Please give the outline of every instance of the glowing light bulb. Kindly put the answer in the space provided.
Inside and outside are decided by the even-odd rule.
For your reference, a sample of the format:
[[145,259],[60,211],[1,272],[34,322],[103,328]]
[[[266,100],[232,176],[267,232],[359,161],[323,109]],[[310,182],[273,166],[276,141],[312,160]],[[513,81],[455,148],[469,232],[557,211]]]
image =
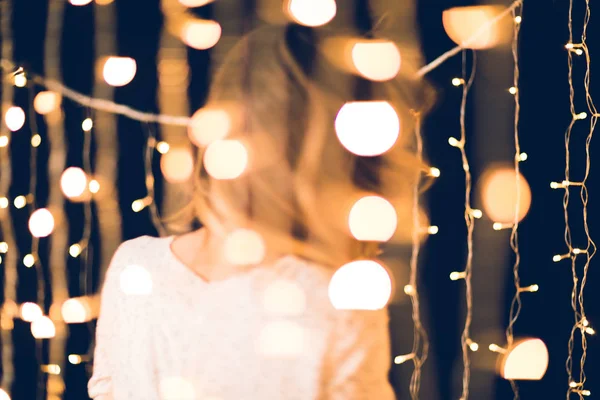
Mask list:
[[523,162],[527,160],[528,158],[528,154],[524,152],[519,155],[519,161]]
[[71,364],[76,365],[81,364],[82,360],[82,358],[80,355],[74,354],[69,354],[68,359],[68,360]]
[[576,114],[574,118],[578,120],[582,120],[587,118],[587,114],[586,112],[582,112],[578,114]]
[[86,118],[82,123],[82,129],[86,132],[90,132],[93,127],[93,120],[90,118]]
[[405,285],[404,288],[405,295],[406,294],[410,296],[415,294],[415,288],[411,285]]
[[567,43],[565,46],[565,48],[569,50],[574,48],[574,44],[572,43]]
[[11,398],[7,392],[3,389],[0,388],[0,400],[11,400]]
[[466,7],[454,7],[443,12],[443,25],[446,32],[452,41],[464,48],[473,49],[484,49],[493,47],[500,43],[504,37],[501,24],[498,22],[494,23],[494,19],[503,9],[502,7],[490,6],[468,6]]
[[83,6],[91,3],[93,1],[91,0],[69,0],[70,3],[75,6]]
[[395,210],[391,203],[382,197],[376,196],[365,196],[357,201],[352,207],[348,219],[351,233],[357,240],[366,241],[388,242],[395,233],[397,226],[397,215]]
[[37,210],[31,214],[29,221],[29,229],[33,236],[38,238],[42,237],[46,237],[50,235],[54,229],[55,223],[54,218],[52,214],[48,209],[43,208]]
[[516,94],[518,89],[515,87],[511,87],[508,89],[509,93],[514,95]]
[[440,177],[441,173],[441,172],[438,168],[432,167],[430,168],[430,172],[429,174],[433,177]]
[[222,30],[221,26],[218,22],[210,20],[201,20],[196,19],[185,22],[181,31],[181,38],[188,46],[198,50],[205,50],[214,47],[221,37]]
[[358,260],[346,264],[337,270],[331,279],[329,286],[329,298],[333,306],[337,309],[372,310],[383,309],[389,301],[392,291],[392,280],[386,269],[382,265],[375,261],[371,260]]
[[160,162],[161,170],[165,179],[167,182],[174,183],[179,183],[186,182],[191,176],[194,170],[194,161],[193,156],[190,150],[186,148],[171,148],[169,152],[163,155]]
[[42,91],[37,94],[34,99],[34,108],[39,114],[44,115],[48,114],[54,111],[61,105],[62,99],[61,95],[57,93],[49,91]]
[[127,295],[148,295],[152,293],[153,287],[153,281],[150,272],[144,267],[136,265],[127,265],[120,274],[120,290]]
[[457,139],[453,137],[450,137],[448,140],[449,145],[453,146],[454,147],[460,147],[461,145],[460,141]]
[[452,79],[452,85],[457,87],[463,85],[465,83],[464,80],[464,79],[456,77]]
[[188,131],[188,135],[190,139],[196,146],[201,147],[206,146],[216,140],[224,139],[230,132],[232,123],[230,115],[225,109],[217,107],[207,107],[200,109],[193,114]]
[[375,40],[356,43],[352,49],[352,59],[354,66],[359,74],[365,78],[375,81],[386,81],[392,79],[399,73],[401,64],[401,57],[398,48],[393,42],[384,40]]
[[118,87],[125,86],[133,80],[137,71],[137,65],[135,59],[128,57],[116,57],[112,56],[105,60],[103,71],[103,76],[106,83],[112,86]]
[[142,211],[147,205],[147,201],[146,203],[145,199],[138,199],[132,202],[132,204],[131,209],[132,207],[132,211],[137,212],[135,213]]
[[466,272],[461,272],[455,271],[450,274],[450,278],[452,281],[456,281],[460,279],[465,279],[466,277]]
[[577,55],[581,55],[583,54],[583,50],[581,49],[577,49],[574,51]]
[[156,149],[160,154],[164,154],[163,155],[168,153],[170,149],[170,145],[166,142],[165,141],[161,141],[156,144]]
[[31,254],[26,254],[23,259],[23,263],[26,267],[30,268],[34,266],[35,262],[35,257]]
[[75,167],[69,167],[62,173],[60,182],[62,191],[65,196],[72,199],[77,198],[83,195],[88,185],[88,178],[85,172],[81,168]]
[[14,79],[14,85],[17,87],[22,88],[26,86],[27,84],[27,79],[24,73],[21,72],[21,73],[16,74],[13,79]]
[[7,243],[5,242],[0,242],[0,253],[2,253],[4,254],[8,252],[9,247]]
[[34,338],[39,339],[45,339],[52,338],[56,335],[56,330],[55,326],[53,322],[50,318],[46,316],[42,316],[34,320],[31,325],[31,331]]
[[12,131],[17,131],[22,128],[25,122],[25,115],[24,110],[20,107],[12,106],[5,112],[4,122],[8,129]]
[[427,232],[431,235],[436,235],[439,231],[439,227],[437,226],[429,226],[427,230]]
[[478,219],[482,218],[483,214],[481,210],[477,209],[471,209],[471,214],[472,214],[474,218]]
[[8,198],[4,197],[0,197],[0,208],[4,209],[8,207],[9,206],[9,202]]
[[9,140],[8,136],[3,135],[1,136],[0,137],[0,147],[5,147],[9,144]]
[[30,302],[26,302],[21,305],[19,313],[22,320],[28,322],[32,322],[37,319],[43,316],[43,312],[39,306],[35,303]]
[[239,177],[246,170],[248,163],[248,152],[245,146],[240,142],[236,140],[216,140],[209,145],[206,149],[203,159],[204,166],[208,174],[215,179],[234,179]]
[[62,317],[65,323],[82,323],[90,321],[92,318],[91,313],[91,309],[88,301],[84,298],[71,298],[64,302],[61,308]]
[[415,358],[415,354],[413,353],[410,354],[397,356],[394,359],[394,363],[397,364],[402,364],[406,362]]
[[504,352],[501,369],[501,374],[503,378],[511,380],[541,380],[547,369],[549,360],[549,356],[547,348],[543,341],[539,339],[529,339],[520,342],[513,346],[509,350]]
[[237,265],[247,265],[258,264],[262,262],[266,253],[266,245],[261,235],[256,231],[248,229],[237,229],[227,235],[224,244],[224,254],[225,258],[230,264]]
[[520,16],[516,16],[514,19],[514,20],[516,24],[520,24],[522,21],[522,17]]
[[42,140],[40,135],[38,134],[34,134],[31,139],[31,143],[32,147],[36,148],[40,145]]
[[72,257],[76,258],[77,257],[81,254],[82,250],[82,248],[80,244],[72,244],[69,249],[69,253]]
[[[514,168],[507,167],[489,169],[483,174],[480,185],[483,205],[486,213],[492,220],[498,223],[503,224],[513,223],[515,219],[517,196],[519,201],[518,206],[518,215],[517,220],[520,221],[527,215],[531,205],[532,196],[530,187],[527,181],[522,174],[519,174],[518,181]],[[517,184],[519,185],[517,193]]]
[[96,180],[94,179],[89,182],[89,191],[94,194],[98,193],[100,189],[100,183]]
[[25,196],[22,195],[18,195],[14,200],[14,205],[17,209],[21,209],[25,207],[27,203],[27,200]]
[[478,343],[470,341],[470,343],[468,345],[471,351],[475,352],[479,350],[479,346]]
[[311,27],[315,27],[324,25],[332,20],[335,16],[337,12],[337,6],[335,0],[289,0],[287,9],[290,16],[293,20],[299,24]]
[[337,115],[335,122],[335,128],[337,136],[340,142],[347,150],[356,155],[368,157],[381,155],[391,149],[398,139],[400,132],[400,119],[393,107],[387,101],[361,101],[357,102],[350,102],[343,105]]
[[99,5],[108,5],[114,2],[114,0],[95,0],[95,3]]
[[180,3],[185,6],[191,8],[200,7],[210,3],[215,0],[179,0]]
[[46,365],[42,365],[41,370],[46,373],[50,375],[59,375],[61,371],[61,369],[59,365],[55,364],[50,364]]

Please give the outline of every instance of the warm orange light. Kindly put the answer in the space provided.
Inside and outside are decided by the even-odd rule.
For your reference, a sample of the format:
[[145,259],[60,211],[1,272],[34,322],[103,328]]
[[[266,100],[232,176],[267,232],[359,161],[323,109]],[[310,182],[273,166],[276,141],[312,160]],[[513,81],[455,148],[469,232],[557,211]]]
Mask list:
[[128,57],[113,57],[106,59],[103,69],[103,75],[104,79],[109,85],[117,87],[125,86],[132,81],[136,74],[137,70],[137,65],[135,59]]
[[153,281],[150,272],[144,267],[137,265],[127,265],[120,274],[120,290],[127,295],[148,295],[152,293],[153,287]]
[[80,297],[82,298],[73,298],[66,300],[63,304],[61,308],[62,317],[65,323],[82,323],[90,321],[92,319],[91,312],[91,308],[89,303],[86,298]]
[[34,338],[39,339],[45,339],[52,338],[56,335],[56,330],[55,326],[53,322],[50,318],[46,316],[42,316],[34,320],[31,324],[31,331]]
[[43,208],[35,211],[31,214],[29,221],[29,229],[31,233],[34,237],[45,237],[49,236],[52,232],[56,223],[52,214],[48,209]]
[[493,47],[497,45],[504,39],[502,30],[504,29],[503,25],[499,22],[492,24],[492,20],[504,9],[502,7],[494,6],[467,6],[465,7],[457,7],[449,9],[443,12],[443,22],[444,28],[449,37],[457,44],[465,48],[474,49],[484,49]]
[[271,316],[281,316],[281,317],[302,315],[306,309],[306,295],[303,289],[295,282],[291,280],[279,279],[272,282],[264,291],[262,301],[264,310]]
[[95,0],[96,4],[101,5],[106,5],[110,4],[114,2],[114,0]]
[[258,232],[248,229],[237,229],[227,235],[224,244],[224,255],[226,260],[233,265],[247,265],[258,264],[263,261],[266,251],[266,247],[263,238]]
[[40,114],[45,115],[50,113],[56,110],[61,105],[62,99],[61,95],[57,93],[49,91],[42,91],[37,94],[34,99],[34,109]]
[[[495,167],[485,172],[482,178],[481,189],[481,194],[485,213],[492,221],[504,224],[513,222],[515,216],[517,196],[517,182],[515,170],[509,167]],[[519,206],[518,221],[522,220],[528,213],[531,203],[531,190],[529,184],[523,176],[519,175],[518,185],[519,195]]]
[[233,179],[237,178],[244,172],[247,167],[248,161],[248,153],[245,146],[239,140],[216,140],[207,147],[203,160],[204,166],[209,175],[215,179]]
[[300,356],[304,352],[308,350],[306,347],[307,334],[305,328],[295,321],[283,319],[269,322],[263,327],[258,338],[257,351],[261,356],[271,358],[287,358]]
[[397,214],[392,204],[382,197],[376,196],[365,196],[357,201],[353,206],[349,215],[349,226],[352,234],[357,240],[385,242],[389,240],[395,233],[397,226]]
[[77,6],[83,6],[91,3],[93,1],[91,0],[69,0],[72,5]]
[[179,0],[179,2],[183,5],[187,7],[193,8],[196,7],[200,7],[210,3],[215,0]]
[[230,114],[224,108],[216,107],[207,107],[198,110],[193,114],[188,131],[188,135],[191,141],[197,146],[201,147],[206,146],[216,140],[223,139],[229,134],[232,125]]
[[196,19],[185,22],[181,31],[181,39],[190,47],[200,50],[206,50],[216,45],[221,36],[222,30],[220,25],[218,22],[210,20],[201,20]]
[[384,40],[374,40],[372,41],[362,41],[354,45],[352,49],[352,57],[353,63],[357,71],[365,78],[375,81],[385,81],[393,78],[400,72],[401,58],[400,53],[397,47],[393,42]]
[[75,198],[79,197],[83,195],[88,185],[88,178],[85,172],[81,168],[75,167],[69,167],[62,173],[60,182],[62,191],[64,195],[68,198]]
[[37,319],[43,316],[43,312],[39,306],[35,303],[30,302],[26,302],[21,305],[20,310],[20,315],[22,320],[28,322],[32,322]]
[[13,106],[6,111],[4,118],[4,122],[8,129],[12,131],[17,131],[22,128],[25,122],[25,115],[24,111],[21,107]]
[[312,27],[321,26],[331,21],[335,16],[337,12],[337,6],[335,0],[288,0],[288,5],[287,10],[291,18],[299,24]]
[[329,286],[329,297],[333,306],[337,309],[374,310],[381,309],[385,307],[389,300],[392,292],[392,284],[391,277],[383,266],[377,262],[372,260],[359,260],[348,263],[337,270],[331,280]]
[[194,161],[193,156],[190,150],[186,148],[171,148],[169,152],[163,155],[161,159],[161,170],[165,179],[171,183],[179,183],[187,181],[192,175],[194,168]]
[[348,151],[359,156],[375,156],[383,154],[391,148],[396,142],[400,133],[400,120],[394,108],[387,101],[360,101],[346,103],[339,111],[335,121],[335,127],[338,139]]
[[547,348],[543,341],[539,339],[529,339],[519,342],[510,349],[503,357],[501,374],[503,378],[511,380],[538,380],[542,379],[547,369],[549,360],[549,356]]

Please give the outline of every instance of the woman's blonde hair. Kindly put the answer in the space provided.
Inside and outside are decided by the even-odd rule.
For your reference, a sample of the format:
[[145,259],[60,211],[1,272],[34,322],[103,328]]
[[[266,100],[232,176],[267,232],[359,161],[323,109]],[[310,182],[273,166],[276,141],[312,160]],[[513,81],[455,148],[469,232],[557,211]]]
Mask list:
[[[227,138],[240,140],[249,151],[249,166],[241,177],[231,180],[217,180],[210,177],[202,165],[204,149],[200,149],[193,204],[195,216],[210,230],[229,232],[240,227],[252,229],[260,233],[269,249],[278,254],[293,254],[334,268],[359,256],[372,256],[377,250],[377,244],[360,242],[352,238],[348,225],[348,213],[353,202],[365,194],[377,194],[385,197],[398,209],[410,208],[414,184],[425,165],[413,155],[415,111],[423,110],[431,99],[427,86],[421,81],[399,77],[384,83],[375,83],[348,76],[320,55],[314,32],[308,28],[290,25],[263,27],[243,37],[225,58],[214,79],[207,106],[226,109],[231,120],[230,132]],[[342,105],[351,100],[387,100],[397,112],[401,122],[401,137],[392,149],[380,157],[364,158],[354,156],[341,145],[334,130],[334,120]],[[398,222],[399,228],[411,228],[409,218]],[[396,234],[392,240],[401,240],[402,234]]]

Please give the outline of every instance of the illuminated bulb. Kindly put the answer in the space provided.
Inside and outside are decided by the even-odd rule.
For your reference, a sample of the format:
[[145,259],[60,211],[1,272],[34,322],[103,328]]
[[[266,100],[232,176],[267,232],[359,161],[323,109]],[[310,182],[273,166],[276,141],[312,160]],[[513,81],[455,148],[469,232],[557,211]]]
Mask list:
[[514,19],[514,20],[516,24],[520,24],[522,21],[522,17],[520,16],[516,16]]
[[227,235],[224,244],[224,256],[228,263],[235,265],[250,265],[262,263],[266,253],[266,245],[261,235],[256,231],[249,229],[240,229],[235,230]]
[[591,396],[591,391],[589,390],[582,390],[581,393],[584,396]]
[[21,88],[25,87],[27,83],[27,79],[24,73],[20,73],[14,76],[14,85],[17,87]]
[[570,387],[573,388],[577,387],[582,386],[582,384],[577,382],[571,381],[569,384]]
[[343,105],[337,115],[335,122],[335,130],[340,143],[349,151],[355,155],[368,157],[380,155],[388,151],[396,142],[400,133],[400,119],[393,107],[387,101],[360,101],[358,102],[349,102]]
[[156,144],[156,149],[159,153],[164,155],[164,154],[168,153],[170,149],[170,145],[166,142],[165,141],[161,141]]
[[234,179],[239,177],[243,173],[247,166],[248,162],[248,153],[245,146],[240,142],[236,140],[216,140],[209,145],[206,150],[203,159],[204,166],[208,174],[215,179]]
[[72,5],[77,6],[83,6],[91,3],[93,1],[91,0],[69,0]]
[[478,219],[482,218],[483,214],[481,210],[477,209],[471,209],[471,213],[474,218]]
[[411,285],[406,285],[405,284],[404,289],[405,294],[410,295],[408,296],[413,295],[415,294],[415,290],[413,286]]
[[371,260],[357,260],[344,265],[335,272],[329,284],[328,292],[331,303],[336,309],[355,310],[376,310],[384,308],[389,301],[392,291],[392,283],[391,278],[387,271],[382,265],[375,261]]
[[596,333],[594,329],[590,327],[588,327],[584,329],[585,332],[590,335],[595,335],[595,333]]
[[9,144],[9,140],[8,136],[3,135],[1,136],[0,137],[0,147],[5,147]]
[[153,285],[152,277],[149,271],[144,267],[136,265],[127,265],[120,274],[120,288],[123,293],[127,295],[148,295],[152,293]]
[[218,22],[210,20],[201,20],[196,19],[185,22],[181,31],[181,40],[188,45],[188,46],[198,50],[204,50],[209,49],[216,45],[221,37],[222,30],[221,26]]
[[40,145],[42,140],[40,135],[38,134],[34,134],[31,139],[31,143],[32,147],[36,148]]
[[490,344],[489,346],[489,350],[493,352],[502,353],[502,354],[506,353],[506,349],[503,348],[495,344]]
[[574,48],[574,44],[572,43],[567,43],[565,46],[565,48],[569,50]]
[[394,363],[397,364],[402,364],[407,361],[411,360],[415,358],[415,354],[413,353],[405,355],[397,356],[394,359]]
[[230,132],[232,124],[231,117],[227,111],[221,108],[215,107],[206,107],[200,109],[193,114],[188,131],[188,135],[193,144],[199,147],[206,146],[216,140],[224,139]]
[[27,200],[25,196],[21,195],[19,196],[17,196],[14,200],[14,205],[17,209],[21,209],[25,207],[27,203]]
[[94,194],[98,193],[100,189],[100,185],[98,181],[96,180],[91,180],[89,183],[89,191]]
[[82,129],[86,132],[90,132],[93,127],[93,120],[90,118],[86,118],[82,123]]
[[470,350],[474,352],[478,351],[479,350],[479,346],[478,343],[474,342],[470,342],[469,345]]
[[132,203],[132,210],[136,213],[141,211],[152,203],[152,198],[148,196],[142,199],[138,199],[133,202]]
[[42,91],[37,94],[34,99],[34,108],[39,114],[44,115],[51,113],[59,107],[61,103],[62,99],[60,95],[56,93],[49,91]]
[[585,327],[589,326],[589,320],[588,322],[587,318],[584,317],[581,322],[581,324]]
[[352,207],[348,219],[350,231],[357,240],[368,241],[386,242],[391,239],[395,232],[397,227],[397,216],[396,211],[391,203],[382,197],[376,196],[365,196],[357,201]]
[[103,69],[103,76],[106,83],[112,86],[117,87],[125,86],[133,80],[137,71],[137,65],[135,59],[128,57],[119,57],[111,56],[106,59]]
[[587,253],[588,252],[584,249],[574,248],[573,250],[573,254],[578,255],[583,253]]
[[356,43],[352,49],[352,59],[354,66],[360,75],[368,79],[375,81],[386,81],[395,77],[399,72],[401,64],[401,57],[397,46],[392,41],[378,40]]
[[457,87],[465,83],[464,79],[456,77],[452,79],[452,85]]
[[72,244],[69,249],[69,253],[72,257],[76,258],[77,257],[81,254],[82,250],[82,248],[80,244]]
[[32,322],[37,319],[43,317],[43,312],[37,303],[27,302],[21,305],[20,310],[20,316],[22,320],[28,322]]
[[54,218],[52,214],[48,209],[43,208],[37,210],[31,214],[29,221],[29,229],[33,236],[38,238],[45,237],[50,235],[54,229],[55,223]]
[[505,224],[497,222],[496,221],[493,225],[493,229],[497,231],[501,230],[505,228]]
[[515,95],[517,92],[517,88],[515,87],[510,87],[508,90],[510,94],[511,94]]
[[88,183],[88,178],[85,172],[81,168],[75,167],[69,167],[62,173],[60,182],[62,191],[64,195],[68,198],[77,198],[83,195],[87,187]]
[[441,173],[441,172],[438,168],[432,167],[430,168],[430,172],[429,174],[434,177],[440,177]]
[[162,173],[166,181],[170,183],[179,183],[186,182],[191,176],[194,170],[194,160],[191,151],[187,148],[171,148],[169,152],[165,154],[161,157],[160,165]]
[[537,292],[539,289],[539,285],[535,284],[527,287],[523,287],[519,288],[519,291],[522,292]]
[[113,3],[114,0],[95,0],[95,3],[99,5],[107,5]]
[[72,298],[65,301],[61,307],[61,311],[62,317],[65,323],[83,323],[87,322],[91,320],[91,310],[89,305],[87,301],[83,298]]
[[548,349],[542,340],[538,339],[527,339],[516,344],[507,351],[503,349],[498,352],[502,353],[501,375],[504,379],[513,380],[539,380],[543,378],[547,369],[549,360]]
[[551,188],[554,189],[558,189],[560,186],[561,185],[557,182],[551,182],[550,185]]
[[46,316],[42,316],[34,320],[31,325],[31,331],[34,338],[39,339],[46,339],[54,337],[56,333],[56,329],[54,323],[50,318]]
[[41,366],[42,371],[51,375],[59,375],[61,371],[61,369],[59,365],[55,364],[49,364],[47,365],[42,365],[42,368]]
[[7,243],[5,242],[0,242],[0,253],[4,253],[3,254],[7,253],[9,248]]
[[6,111],[5,115],[4,122],[8,129],[12,131],[17,131],[22,128],[25,122],[25,114],[23,109],[16,106],[12,106]]
[[582,112],[580,113],[575,115],[575,119],[580,120],[586,119],[587,118],[587,114],[586,112]]
[[4,390],[0,388],[0,400],[11,400],[11,398],[8,393]]
[[288,11],[291,18],[301,25],[312,27],[322,26],[331,21],[335,16],[337,12],[337,8],[335,0],[289,0],[288,5]]
[[581,49],[576,49],[575,52],[577,55],[581,55],[583,54],[583,50]]
[[459,272],[455,271],[450,274],[450,278],[452,281],[456,281],[460,279],[465,279],[466,277],[466,272]]
[[26,254],[23,259],[23,263],[26,267],[31,268],[35,263],[35,257],[31,254]]
[[0,197],[0,208],[4,209],[8,207],[9,206],[9,202],[8,198],[4,197]]
[[454,147],[460,147],[461,145],[460,141],[457,139],[453,137],[450,137],[448,140],[449,145],[453,146]]
[[70,354],[68,357],[69,362],[74,365],[77,365],[81,363],[82,361],[82,357],[79,355],[74,354]]
[[180,3],[185,6],[191,8],[200,7],[212,2],[214,0],[179,0]]
[[520,154],[518,158],[519,160],[519,161],[523,162],[527,160],[528,158],[528,154],[524,152]]
[[553,261],[555,262],[559,262],[564,259],[568,258],[571,256],[568,254],[564,255],[554,255],[553,257]]
[[446,32],[452,41],[464,48],[473,50],[490,48],[500,43],[503,38],[502,26],[494,20],[504,8],[492,6],[469,6],[465,7],[456,7],[443,11],[443,25]]
[[515,221],[516,204],[518,199],[518,212],[517,221],[521,221],[527,214],[531,206],[532,196],[531,189],[525,177],[521,174],[517,178],[514,167],[501,167],[499,168],[491,168],[484,173],[479,188],[480,188],[483,207],[487,215],[491,220],[501,224],[501,229],[510,228]]
[[438,233],[439,231],[439,230],[438,226],[429,226],[427,230],[427,231],[430,235],[434,235]]

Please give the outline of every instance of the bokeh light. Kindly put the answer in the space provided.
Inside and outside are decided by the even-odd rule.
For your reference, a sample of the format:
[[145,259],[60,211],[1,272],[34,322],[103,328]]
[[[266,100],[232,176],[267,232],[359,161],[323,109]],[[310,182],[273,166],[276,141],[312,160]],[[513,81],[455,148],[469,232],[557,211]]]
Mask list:
[[266,248],[263,238],[258,232],[248,229],[236,229],[228,234],[224,242],[224,257],[230,264],[243,266],[244,265],[249,265],[258,264],[262,262],[265,256]]
[[307,334],[305,330],[301,325],[294,321],[289,320],[269,321],[262,329],[259,336],[257,346],[257,350],[260,355],[270,358],[287,358],[300,356],[306,350],[305,345],[307,340],[306,336]]
[[153,281],[150,272],[144,267],[136,265],[127,265],[120,274],[120,288],[123,293],[127,295],[148,295],[152,293],[153,287]]
[[387,304],[390,298],[392,291],[392,283],[391,278],[387,271],[382,265],[375,261],[371,260],[358,260],[346,264],[337,270],[330,281],[329,288],[329,296],[331,303],[336,309],[371,310],[376,310],[384,308]]
[[75,167],[69,167],[62,173],[60,182],[62,191],[64,195],[68,198],[77,198],[83,195],[87,188],[88,184],[88,179],[87,175],[81,168]]
[[303,314],[306,310],[306,295],[303,289],[294,281],[283,279],[278,279],[268,285],[263,294],[262,302],[264,310],[271,316],[298,316]]
[[287,9],[290,17],[299,24],[311,27],[315,27],[324,25],[332,20],[335,16],[337,12],[336,0],[288,0],[288,5]]
[[30,268],[34,266],[35,264],[36,259],[34,255],[32,254],[26,254],[23,258],[23,263],[26,267]]
[[397,46],[393,42],[384,40],[374,40],[372,41],[362,41],[355,44],[352,49],[352,59],[354,66],[360,75],[368,79],[375,81],[386,81],[392,79],[399,73],[401,64],[401,56]]
[[222,30],[220,25],[218,22],[210,20],[202,20],[194,19],[184,23],[181,32],[181,38],[188,46],[198,50],[206,50],[216,45],[221,36]]
[[189,180],[194,170],[194,159],[190,150],[186,148],[171,148],[168,153],[164,154],[161,158],[160,164],[162,173],[167,182],[174,183],[180,183]]
[[42,91],[37,94],[34,99],[34,108],[36,112],[42,115],[48,114],[56,110],[60,106],[62,102],[62,98],[60,94],[54,92],[48,91]]
[[91,0],[69,0],[70,3],[75,6],[83,6],[91,3],[93,1]]
[[200,7],[210,3],[215,0],[179,0],[180,3],[185,6],[191,8]]
[[538,339],[527,339],[516,343],[507,353],[502,355],[503,359],[501,374],[503,378],[511,380],[539,380],[543,378],[548,367],[549,359],[548,349],[542,340]]
[[56,330],[55,326],[53,322],[50,318],[46,316],[42,316],[34,320],[31,324],[31,331],[34,338],[39,339],[45,339],[52,338],[56,335]]
[[29,229],[32,235],[39,238],[49,236],[52,232],[54,230],[55,222],[54,218],[52,214],[48,209],[43,208],[35,211],[31,214],[29,221]]
[[503,9],[496,6],[467,6],[465,7],[456,7],[443,11],[443,26],[448,36],[457,44],[469,49],[485,49],[493,47],[499,44],[503,40],[503,35],[501,31],[504,27],[498,22],[492,25],[492,21]]
[[216,140],[223,139],[230,133],[232,121],[229,114],[224,108],[216,107],[208,107],[200,109],[193,114],[190,125],[188,129],[188,135],[190,139],[196,146],[201,147],[206,146]]
[[137,65],[135,59],[128,57],[117,57],[113,56],[107,58],[104,64],[103,71],[103,76],[106,83],[112,86],[119,87],[124,86],[131,82],[135,76],[137,71]]
[[15,206],[17,209],[21,209],[25,207],[27,203],[27,199],[25,196],[21,195],[20,195],[16,197],[15,198],[13,202]]
[[357,240],[366,241],[370,241],[387,242],[394,234],[397,227],[397,215],[395,210],[391,203],[382,197],[376,196],[365,196],[357,201],[351,209],[348,220],[350,229],[352,234]]
[[[513,223],[515,215],[517,198],[517,182],[515,169],[507,167],[492,167],[483,174],[480,187],[483,205],[486,214],[492,221],[502,223]],[[531,189],[526,179],[520,173],[518,182],[519,192],[519,208],[518,221],[522,220],[528,214],[532,199]]]
[[72,298],[65,301],[61,307],[61,311],[62,317],[65,323],[82,323],[90,321],[92,318],[90,305],[86,298],[82,297],[78,298]]
[[248,161],[248,153],[245,146],[239,140],[216,140],[209,145],[206,150],[203,159],[204,166],[208,174],[215,179],[234,179],[239,177],[247,167]]
[[9,107],[5,114],[4,122],[8,129],[12,131],[17,131],[23,127],[25,122],[25,114],[24,110],[20,107],[16,106],[11,106],[13,107]]
[[11,400],[11,398],[5,390],[0,388],[0,400]]
[[97,180],[93,179],[91,180],[90,181],[88,187],[89,187],[89,191],[93,194],[95,194],[99,192],[100,188],[100,184]]
[[339,111],[335,121],[335,127],[338,139],[348,151],[359,156],[375,156],[383,154],[391,148],[396,142],[400,133],[400,120],[394,108],[387,101],[361,101],[346,103]]
[[182,377],[173,376],[175,377],[166,377],[160,380],[159,389],[161,397],[159,398],[166,400],[194,400],[198,398],[193,384],[190,380],[185,379]]
[[21,305],[20,310],[20,316],[22,320],[28,322],[32,322],[37,319],[43,316],[43,312],[40,307],[40,306],[35,303],[30,302],[26,302]]

